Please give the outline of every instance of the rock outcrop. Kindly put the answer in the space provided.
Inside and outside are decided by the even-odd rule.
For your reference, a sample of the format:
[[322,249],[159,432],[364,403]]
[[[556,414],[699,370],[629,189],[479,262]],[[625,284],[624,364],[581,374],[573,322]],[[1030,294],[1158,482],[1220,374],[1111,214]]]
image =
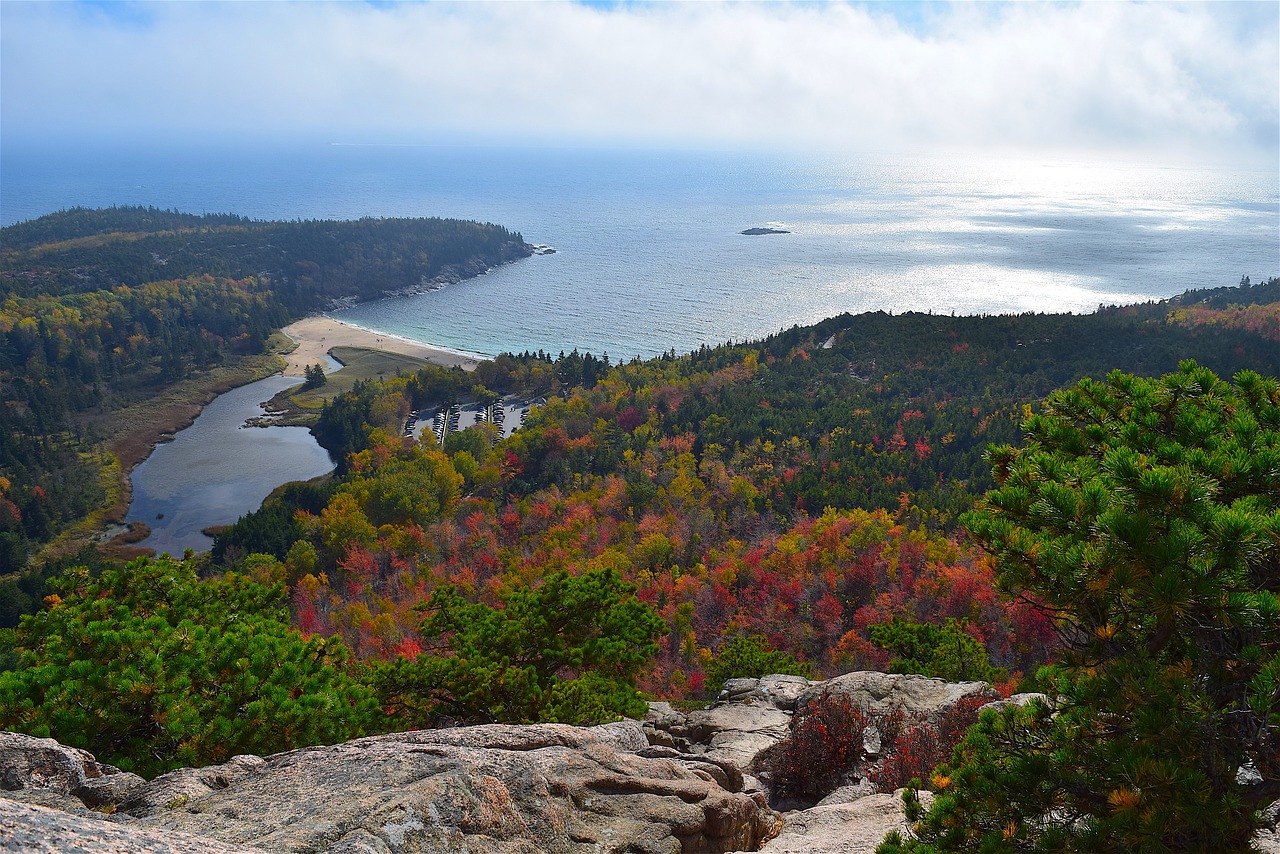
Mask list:
[[797,698],[818,684],[798,676],[773,675],[757,679],[732,679],[727,682],[717,702],[705,709],[682,715],[666,704],[653,704],[643,723],[651,742],[673,746],[680,750],[712,760],[731,763],[746,771],[754,770],[757,757],[787,737]]
[[675,757],[645,757],[648,743],[635,721],[588,729],[558,725],[473,727],[378,736],[330,747],[310,748],[274,756],[228,788],[194,798],[184,806],[148,820],[157,826],[275,850],[306,851],[620,851],[724,851],[755,848],[776,829],[777,819],[763,804],[740,792],[727,791],[706,769],[686,766]]
[[147,818],[155,816],[209,794],[226,789],[246,779],[250,773],[266,763],[261,757],[239,754],[223,765],[179,769],[160,776],[130,792],[128,796],[113,802],[119,813],[138,818]]
[[935,723],[965,700],[979,698],[987,702],[1000,700],[1000,696],[988,683],[976,681],[953,683],[939,679],[915,675],[891,674],[872,671],[859,671],[842,675],[821,683],[813,684],[796,698],[793,708],[802,715],[806,708],[825,694],[847,696],[852,704],[873,713],[886,713],[901,709],[907,716]]
[[[734,764],[744,771],[745,791],[769,793],[768,763],[774,748],[789,734],[792,718],[826,694],[846,695],[851,703],[876,714],[899,710],[912,719],[935,724],[963,702],[999,701],[999,695],[983,682],[950,683],[922,676],[856,672],[821,682],[783,675],[728,680],[715,704],[683,715],[667,704],[653,704],[643,723],[650,741],[675,748],[702,759]],[[900,794],[881,792],[861,774],[857,782],[841,787],[808,809],[790,809],[798,805],[775,799],[772,805],[784,811],[782,832],[760,850],[777,854],[870,854],[889,832],[907,827]]]
[[[114,821],[146,832],[212,839],[229,846],[293,852],[596,852],[657,852],[754,850],[779,830],[780,820],[765,804],[764,796],[744,793],[738,769],[649,744],[638,722],[630,721],[587,729],[559,725],[471,727],[376,736],[334,746],[307,748],[265,758],[239,757],[220,767],[178,770],[154,779],[115,804]],[[74,763],[91,768],[97,764],[89,754],[31,738],[26,746],[37,751],[29,757],[16,749],[3,770],[66,794],[80,784]],[[129,829],[95,824],[90,813],[80,812],[90,837]],[[22,812],[21,804],[6,804],[7,815],[33,817],[47,825],[49,816]],[[0,851],[19,836],[17,829],[0,837]],[[80,833],[69,823],[59,833]]]
[[[843,803],[824,803],[809,809],[788,814],[781,834],[765,844],[761,851],[765,854],[870,854],[890,831],[904,832],[909,828],[903,812],[902,790],[892,793],[874,793]],[[921,801],[925,804],[931,803],[933,793],[921,792]]]
[[[708,708],[682,715],[666,704],[653,704],[643,723],[651,742],[670,746],[705,759],[734,764],[746,773],[748,790],[768,789],[767,768],[773,749],[788,736],[793,715],[802,713],[826,694],[846,696],[851,704],[877,715],[899,710],[912,720],[937,725],[943,717],[964,702],[999,702],[999,695],[985,682],[952,683],[923,676],[860,671],[819,682],[794,676],[772,675],[757,679],[733,679],[726,682],[718,700]],[[868,749],[874,755],[878,750],[878,737],[873,731]],[[869,788],[864,776],[860,791],[866,795],[878,793],[874,787]],[[775,800],[772,805],[780,809],[804,806]]]
[[[342,854],[469,851],[473,854],[534,854],[558,852],[719,852],[760,850],[772,854],[870,854],[889,831],[906,829],[900,792],[880,792],[862,767],[815,805],[779,813],[770,808],[769,756],[790,731],[792,718],[826,695],[841,695],[873,714],[901,711],[912,720],[936,723],[959,705],[1024,703],[1036,694],[1000,700],[985,682],[952,683],[916,676],[858,672],[817,683],[792,675],[730,680],[716,703],[686,714],[665,703],[653,703],[645,719],[582,729],[563,725],[483,726],[390,734],[263,757],[237,756],[222,765],[173,771],[148,782],[99,762],[91,755],[51,740],[0,732],[0,851],[57,851],[227,854],[255,850]],[[1277,851],[1276,806],[1255,841],[1260,850]]]
[[753,851],[870,852],[888,831],[903,826],[901,801],[861,778],[833,792],[818,805],[781,816],[769,808],[768,755],[789,733],[793,715],[827,693],[837,692],[874,711],[898,708],[921,719],[935,720],[966,697],[995,698],[984,683],[951,684],[921,677],[856,672],[822,683],[786,675],[730,680],[716,703],[688,714],[656,702],[643,722],[627,721],[590,729],[557,725],[472,727],[382,735],[337,745],[301,749],[269,757],[237,756],[222,765],[173,771],[148,782],[96,761],[90,754],[52,741],[14,734],[0,735],[0,781],[11,798],[0,820],[0,850],[16,850],[39,837],[74,839],[83,851],[186,851],[190,840],[208,840],[209,851],[378,852],[704,852]]
[[8,799],[80,813],[114,805],[126,799],[139,790],[147,782],[139,776],[99,762],[88,752],[63,745],[51,738],[39,738],[11,732],[0,732],[0,789]]
[[62,810],[21,803],[0,796],[0,852],[22,852],[26,854],[261,854],[260,850],[225,844],[205,837],[196,837],[168,831],[150,830],[111,823],[100,817],[85,817]]

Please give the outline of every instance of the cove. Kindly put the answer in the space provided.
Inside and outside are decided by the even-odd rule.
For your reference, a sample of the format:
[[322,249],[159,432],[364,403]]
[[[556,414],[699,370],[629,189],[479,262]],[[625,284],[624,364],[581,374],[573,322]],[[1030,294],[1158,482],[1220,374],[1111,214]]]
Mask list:
[[207,551],[214,541],[201,531],[211,526],[229,524],[257,508],[273,489],[287,482],[313,478],[333,470],[334,465],[327,452],[317,444],[308,430],[302,427],[244,427],[245,420],[265,413],[261,405],[279,391],[302,382],[301,378],[277,375],[225,392],[204,408],[193,424],[176,434],[173,441],[160,445],[132,472],[133,498],[126,520],[147,523],[152,533],[138,545],[179,556],[186,549]]

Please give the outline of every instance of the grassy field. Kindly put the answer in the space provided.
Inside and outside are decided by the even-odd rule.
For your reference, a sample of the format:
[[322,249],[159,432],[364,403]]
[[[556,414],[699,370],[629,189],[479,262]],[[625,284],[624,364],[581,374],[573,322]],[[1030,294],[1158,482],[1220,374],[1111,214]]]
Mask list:
[[327,382],[321,387],[304,391],[298,386],[282,394],[288,403],[306,411],[318,411],[324,402],[352,389],[360,381],[370,379],[387,379],[401,373],[413,373],[428,363],[423,360],[375,349],[344,347],[334,347],[331,355],[343,365],[340,370],[327,375]]

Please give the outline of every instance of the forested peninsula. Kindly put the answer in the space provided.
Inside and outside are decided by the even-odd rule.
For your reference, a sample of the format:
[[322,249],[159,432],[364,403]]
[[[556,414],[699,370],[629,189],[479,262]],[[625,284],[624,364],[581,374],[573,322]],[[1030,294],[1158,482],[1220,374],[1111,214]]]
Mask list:
[[[868,758],[832,735],[873,726],[899,749],[874,779],[933,790],[933,808],[907,798],[920,839],[891,839],[886,850],[1244,849],[1280,785],[1280,407],[1280,279],[1199,290],[1144,305],[1100,307],[1095,313],[959,317],[917,313],[844,315],[761,339],[617,364],[590,354],[506,353],[469,372],[434,366],[359,383],[325,403],[312,429],[340,466],[327,480],[286,486],[219,536],[208,555],[124,561],[104,548],[27,559],[56,533],[104,506],[113,415],[204,373],[259,363],[276,328],[330,301],[420,286],[452,268],[501,263],[529,252],[520,235],[492,226],[438,220],[278,223],[123,209],[67,212],[1,232],[0,388],[4,392],[1,527],[10,575],[2,581],[6,624],[6,673],[0,673],[0,727],[57,738],[141,774],[375,733],[473,723],[596,722],[641,715],[654,699],[698,706],[733,678],[787,673],[822,680],[865,669],[988,682],[1000,694],[1041,690],[1047,698],[939,725],[868,712],[826,695],[792,720],[790,737],[764,768],[775,796],[817,798],[851,780],[848,763]],[[511,392],[545,398],[511,437],[482,425],[425,445],[402,437],[409,412]]]

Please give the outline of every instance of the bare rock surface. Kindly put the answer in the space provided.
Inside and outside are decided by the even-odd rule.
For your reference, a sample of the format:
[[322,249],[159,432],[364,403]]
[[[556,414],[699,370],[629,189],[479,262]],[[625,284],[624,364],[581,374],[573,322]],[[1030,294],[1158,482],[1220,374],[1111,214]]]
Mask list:
[[695,753],[733,763],[741,768],[751,768],[757,756],[786,738],[790,730],[791,713],[767,705],[717,704],[713,709],[690,713],[687,724],[693,744],[702,750],[693,749]]
[[1051,705],[1049,697],[1042,693],[1021,693],[1012,695],[1006,699],[1000,699],[984,704],[979,711],[990,709],[998,711],[1010,707],[1022,707],[1034,701],[1039,701]]
[[90,779],[104,777],[105,771],[93,755],[85,751],[63,745],[51,738],[40,738],[12,732],[1,732],[0,737],[0,789],[11,792],[26,789],[52,789],[69,795]]
[[879,793],[878,789],[875,784],[867,780],[861,780],[857,783],[842,786],[833,791],[820,800],[815,806],[825,806],[852,803],[857,800]]
[[1254,847],[1264,854],[1280,854],[1280,801],[1276,801],[1262,812],[1263,827],[1256,833],[1254,840]]
[[727,680],[718,697],[717,702],[736,702],[767,706],[788,711],[793,710],[799,697],[809,689],[823,683],[809,680],[803,677],[783,674],[775,674],[758,678],[738,678]]
[[257,756],[239,755],[222,765],[199,768],[182,768],[160,776],[133,791],[130,797],[116,803],[120,812],[138,818],[150,817],[187,804],[194,798],[225,789],[244,779],[252,772],[265,764],[263,759]]
[[[759,849],[766,854],[871,854],[890,831],[904,832],[908,829],[900,790],[894,793],[872,794],[850,802],[821,805],[806,810],[785,814],[783,832]],[[931,792],[920,792],[921,802],[927,806],[931,801]]]
[[817,684],[801,677],[786,675],[770,675],[758,679],[746,678],[728,680],[715,703],[708,708],[682,715],[666,703],[654,703],[644,721],[645,732],[652,743],[670,746],[715,762],[731,764],[744,771],[752,770],[757,757],[787,737],[797,698]]
[[472,727],[377,736],[333,746],[302,749],[270,757],[223,788],[203,793],[140,822],[143,826],[204,836],[263,849],[302,852],[550,852],[605,851],[663,852],[751,850],[777,829],[778,817],[750,795],[725,789],[708,767],[691,767],[675,758],[639,756],[648,746],[638,723],[626,722],[589,729],[557,725]]
[[60,810],[0,798],[0,852],[25,852],[29,854],[249,854],[250,849],[168,831],[149,830],[115,824],[99,818],[76,815]]

